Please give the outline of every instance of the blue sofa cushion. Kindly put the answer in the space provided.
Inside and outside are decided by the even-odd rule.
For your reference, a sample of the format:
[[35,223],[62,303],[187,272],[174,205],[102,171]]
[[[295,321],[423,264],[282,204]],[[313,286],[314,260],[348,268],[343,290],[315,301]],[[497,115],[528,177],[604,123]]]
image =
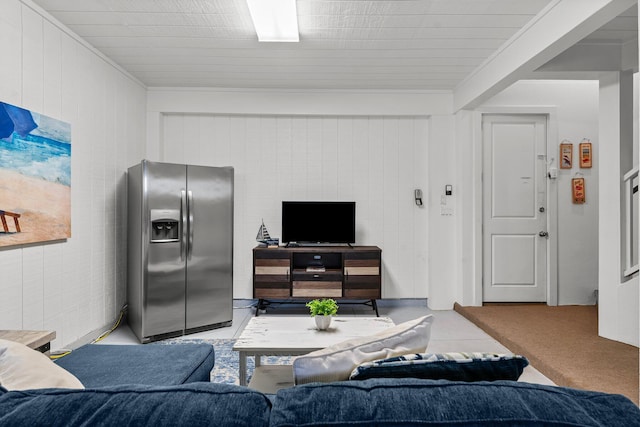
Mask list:
[[279,390],[274,401],[270,422],[270,426],[288,426],[299,425],[312,426],[329,425],[333,427],[352,425],[400,426],[413,425],[500,426],[530,426],[553,425],[631,427],[640,425],[640,409],[625,396],[508,381],[482,382],[459,382],[405,378],[378,378],[361,381],[349,381],[330,383],[313,383]]
[[173,385],[201,381],[210,382],[210,373],[214,365],[214,347],[208,344],[136,345],[110,345],[88,344],[77,349],[56,361],[57,364],[75,375],[86,388],[91,388],[127,384],[158,385]]
[[452,352],[439,354],[433,353],[409,354],[365,363],[359,366],[351,373],[350,380],[361,380],[380,377],[397,378],[408,377],[430,379],[444,379],[454,381],[473,381],[518,380],[524,369],[529,363],[526,357],[510,354]]
[[132,385],[81,390],[57,389],[46,389],[8,392],[0,395],[0,425],[4,427],[23,426],[122,426],[206,426],[221,425],[248,426],[268,426],[271,403],[263,394],[244,387],[224,384],[204,383],[194,383],[174,386],[161,387]]

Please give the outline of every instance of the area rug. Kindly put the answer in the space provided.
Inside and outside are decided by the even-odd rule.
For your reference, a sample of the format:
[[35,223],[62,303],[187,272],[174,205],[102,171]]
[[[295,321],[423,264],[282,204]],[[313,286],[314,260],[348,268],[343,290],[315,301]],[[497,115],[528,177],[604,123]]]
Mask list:
[[[231,350],[236,340],[232,339],[203,339],[181,338],[174,338],[152,343],[158,345],[166,345],[191,343],[200,344],[205,343],[213,346],[215,353],[215,363],[210,375],[210,381],[216,383],[235,384],[239,384],[239,356],[238,352]],[[292,363],[293,356],[262,356],[261,361],[262,365],[272,364],[283,365]],[[254,357],[247,357],[247,381],[250,381],[252,375],[255,367]]]
[[597,306],[558,306],[552,307],[545,304],[490,304],[480,307],[463,307],[456,304],[454,309],[486,332],[513,352],[526,356],[532,365],[558,385],[625,395],[638,405],[639,399],[639,350],[635,347],[598,336]]

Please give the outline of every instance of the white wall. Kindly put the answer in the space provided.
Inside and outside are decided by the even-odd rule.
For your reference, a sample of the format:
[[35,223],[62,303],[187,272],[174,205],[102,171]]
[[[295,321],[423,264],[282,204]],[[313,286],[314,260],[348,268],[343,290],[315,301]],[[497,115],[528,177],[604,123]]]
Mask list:
[[[444,92],[402,91],[327,91],[153,88],[149,90],[147,113],[147,155],[151,160],[197,162],[208,164],[229,164],[236,167],[236,214],[234,268],[234,294],[236,298],[251,297],[251,248],[255,246],[255,236],[262,217],[273,236],[280,236],[280,202],[284,199],[315,198],[357,200],[358,244],[372,244],[382,247],[383,275],[383,298],[422,298],[428,296],[430,305],[442,296],[440,292],[429,295],[433,290],[453,288],[453,244],[438,248],[437,258],[448,262],[434,262],[429,253],[431,215],[440,215],[440,205],[430,203],[431,176],[452,184],[455,169],[452,158],[432,157],[429,151],[438,146],[446,152],[452,130],[445,117],[451,115],[452,95]],[[455,223],[446,220],[438,224],[438,238],[455,236]],[[413,200],[414,188],[421,188],[425,195],[425,207],[417,208]],[[444,121],[428,116],[441,115]],[[183,134],[179,122],[186,123]],[[453,301],[446,301],[447,308],[451,308]],[[196,135],[200,142],[194,147]],[[221,155],[224,161],[214,159]]]
[[[455,158],[452,153],[452,93],[433,91],[328,91],[150,88],[148,93],[147,136],[147,156],[152,160],[232,165],[236,167],[236,215],[234,269],[234,297],[251,297],[251,250],[262,217],[273,236],[280,236],[280,203],[282,199],[313,198],[357,200],[358,244],[379,245],[383,251],[383,298],[418,298],[429,296],[429,305],[451,308],[453,304],[449,290],[454,288],[454,271],[455,223],[449,219],[429,219],[440,215],[440,203],[433,203],[431,179],[452,184],[455,176]],[[436,255],[428,254],[433,227],[438,227],[436,236],[442,243]],[[425,196],[425,207],[417,208],[413,200],[414,188],[422,188]],[[451,153],[443,159],[432,153]]]
[[[429,295],[428,304],[429,308],[436,310],[450,310],[458,299],[459,294],[457,290],[462,279],[456,253],[460,244],[456,218],[466,215],[456,204],[460,190],[456,177],[456,172],[459,167],[455,142],[455,117],[451,114],[447,115],[435,115],[431,117],[429,145],[428,207],[429,211],[428,234]],[[452,185],[452,195],[445,196],[445,185]]]
[[600,185],[603,190],[600,202],[600,240],[599,279],[600,283],[599,304],[599,334],[604,337],[640,346],[639,302],[638,275],[629,280],[623,280],[621,261],[622,249],[621,226],[621,178],[633,165],[632,155],[634,142],[633,137],[633,117],[629,112],[633,98],[630,92],[633,87],[632,75],[621,75],[617,73],[610,73],[602,76],[600,83],[600,139],[607,142],[601,151],[602,169],[608,172],[600,174]]
[[148,88],[148,111],[154,113],[252,114],[285,115],[294,114],[298,115],[373,116],[426,116],[434,114],[451,114],[453,98],[451,92],[445,91],[338,90],[296,90],[212,88]]
[[2,0],[0,7],[0,100],[26,108],[71,123],[72,139],[72,237],[64,242],[4,249],[0,251],[0,271],[2,275],[0,290],[0,329],[52,329],[58,334],[51,348],[60,348],[97,329],[103,328],[114,320],[125,299],[126,249],[117,243],[124,240],[126,229],[125,210],[118,197],[118,192],[124,189],[124,172],[127,166],[141,158],[144,151],[146,89],[66,31],[52,18],[28,1]]
[[458,233],[456,257],[459,263],[459,274],[454,291],[454,301],[464,306],[482,306],[482,271],[483,265],[482,240],[482,132],[477,132],[481,127],[481,115],[475,111],[461,110],[455,114],[455,139],[457,166],[455,171],[457,187],[456,196],[457,201],[456,210],[462,214],[456,216],[456,229]]
[[[484,104],[477,110],[500,107],[513,107],[515,111],[523,111],[529,107],[534,108],[547,107],[555,111],[557,128],[557,141],[553,141],[548,156],[556,158],[554,166],[558,165],[559,144],[565,139],[573,143],[573,169],[559,169],[559,174],[556,184],[558,191],[558,252],[558,304],[595,304],[594,292],[598,287],[598,213],[599,187],[598,180],[599,162],[598,113],[598,81],[519,81]],[[593,146],[593,167],[589,169],[579,168],[578,146],[584,137],[590,139]],[[577,173],[585,177],[586,204],[572,204],[571,180]]]
[[252,298],[252,248],[256,246],[255,236],[263,219],[272,237],[281,237],[281,200],[356,200],[356,244],[361,245],[376,245],[382,247],[383,273],[382,295],[386,298],[418,298],[427,296],[427,209],[415,206],[413,196],[414,188],[428,189],[427,170],[427,143],[429,139],[429,126],[427,117],[404,117],[273,115],[166,114],[161,117],[161,145],[153,160],[215,166],[233,166],[235,170],[234,285],[234,298]]

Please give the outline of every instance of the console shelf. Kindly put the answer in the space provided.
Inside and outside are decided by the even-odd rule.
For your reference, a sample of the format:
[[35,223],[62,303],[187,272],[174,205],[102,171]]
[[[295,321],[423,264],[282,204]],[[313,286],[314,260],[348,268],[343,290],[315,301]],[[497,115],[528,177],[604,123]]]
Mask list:
[[366,300],[378,314],[376,299],[381,298],[381,249],[376,246],[326,246],[312,247],[282,247],[276,248],[256,247],[253,251],[253,297],[259,299],[256,314],[265,307],[265,301],[270,299],[305,300],[323,298]]

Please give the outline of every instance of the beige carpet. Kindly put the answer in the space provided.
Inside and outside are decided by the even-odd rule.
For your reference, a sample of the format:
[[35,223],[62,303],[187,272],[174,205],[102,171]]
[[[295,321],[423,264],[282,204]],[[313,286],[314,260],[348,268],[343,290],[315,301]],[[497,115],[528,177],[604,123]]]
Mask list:
[[639,351],[636,347],[597,336],[597,306],[563,306],[551,307],[544,304],[492,304],[481,307],[465,307],[455,304],[455,310],[474,323],[513,352],[526,356],[535,367],[558,385],[584,389],[623,394],[639,404]]

